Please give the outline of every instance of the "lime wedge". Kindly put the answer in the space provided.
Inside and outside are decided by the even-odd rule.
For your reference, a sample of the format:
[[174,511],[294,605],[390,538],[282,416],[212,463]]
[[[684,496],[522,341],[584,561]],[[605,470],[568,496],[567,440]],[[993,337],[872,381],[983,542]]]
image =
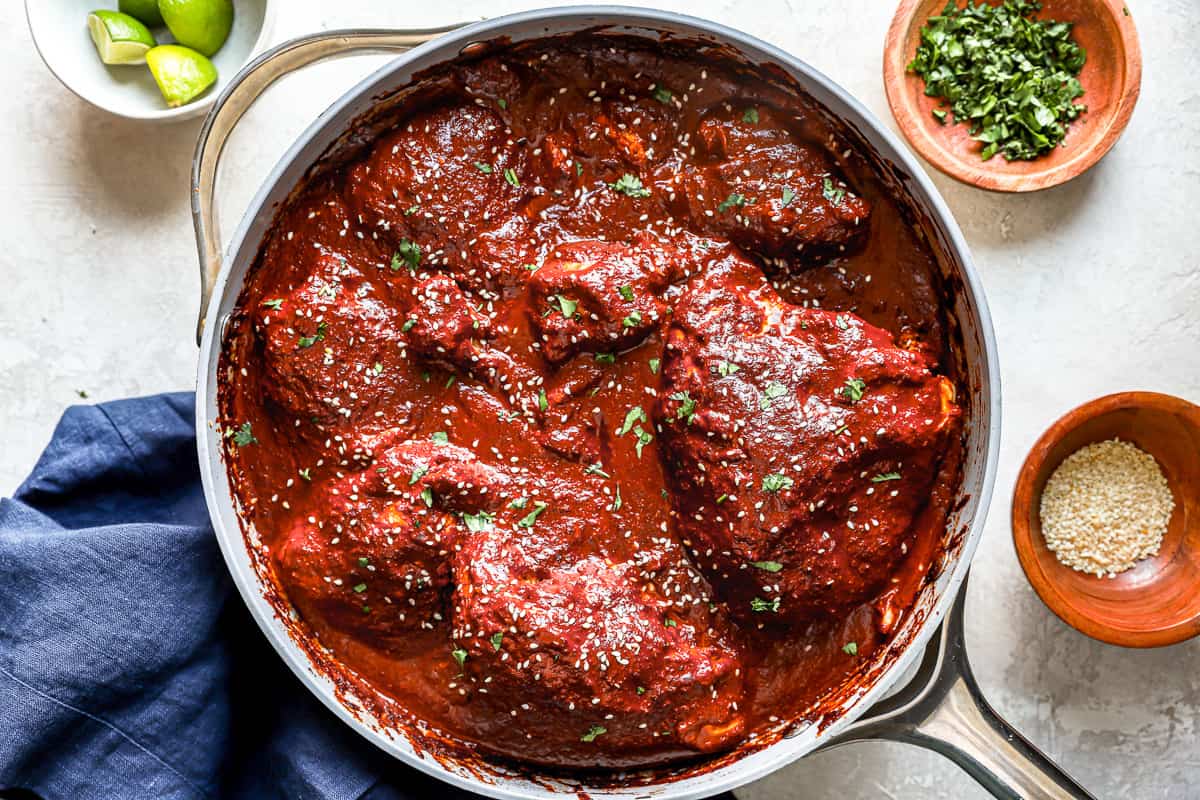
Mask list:
[[152,48],[145,55],[146,62],[169,107],[177,107],[190,102],[211,86],[217,80],[217,70],[210,60],[203,55],[187,47],[167,44]]
[[146,26],[135,18],[126,14],[107,10],[98,10],[88,14],[87,23],[89,32],[103,63],[111,65],[121,65],[142,64],[146,62],[146,53],[156,45],[154,37]]
[[158,0],[158,7],[166,24],[178,43],[194,49],[207,56],[211,56],[219,50],[228,36],[233,22],[234,10],[231,0]]
[[119,0],[118,5],[119,11],[134,17],[149,27],[162,26],[164,21],[157,4],[157,0]]

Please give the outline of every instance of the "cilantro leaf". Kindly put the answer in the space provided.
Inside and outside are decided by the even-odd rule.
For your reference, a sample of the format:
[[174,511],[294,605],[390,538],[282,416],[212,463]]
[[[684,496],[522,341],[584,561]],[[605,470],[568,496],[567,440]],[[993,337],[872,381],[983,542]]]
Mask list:
[[532,528],[535,524],[538,517],[549,505],[542,501],[534,501],[534,509],[530,512],[518,522],[518,526],[525,528]]
[[556,295],[553,299],[558,305],[562,316],[569,319],[575,315],[578,306],[578,302],[567,298],[561,295]]
[[494,514],[485,511],[481,511],[474,514],[464,513],[460,516],[470,532],[480,532],[488,529],[494,520]]
[[823,197],[835,205],[840,205],[846,194],[845,188],[836,187],[830,177],[826,176],[823,180]]
[[227,434],[227,436],[231,436],[234,444],[239,447],[259,443],[252,433],[251,424],[248,420],[242,424],[241,427]]
[[693,423],[696,406],[696,401],[690,397],[689,392],[677,392],[670,395],[670,399],[678,401],[680,404],[676,411],[676,419],[684,419],[689,426]]
[[402,239],[398,245],[396,251],[392,257],[390,266],[393,271],[398,271],[402,265],[407,265],[408,269],[415,272],[419,265],[421,260],[421,251],[419,245],[407,239]]
[[762,483],[762,489],[767,492],[775,492],[792,488],[794,481],[792,478],[779,473],[771,473],[764,477]]
[[639,177],[626,173],[614,183],[608,184],[609,188],[625,194],[630,197],[635,198],[642,198],[650,196],[650,191],[644,187]]
[[777,613],[781,605],[781,598],[776,597],[769,601],[754,597],[751,601],[751,609],[755,612],[772,612]]
[[622,425],[616,432],[617,437],[623,435],[631,430],[636,422],[647,422],[648,418],[641,406],[635,406],[628,411],[625,417]]
[[604,726],[594,725],[589,728],[588,732],[580,737],[581,741],[586,742],[594,742],[597,737],[608,732]]
[[747,201],[744,195],[737,193],[731,193],[727,198],[718,205],[717,210],[719,213],[723,213],[734,207],[742,207],[746,205]]

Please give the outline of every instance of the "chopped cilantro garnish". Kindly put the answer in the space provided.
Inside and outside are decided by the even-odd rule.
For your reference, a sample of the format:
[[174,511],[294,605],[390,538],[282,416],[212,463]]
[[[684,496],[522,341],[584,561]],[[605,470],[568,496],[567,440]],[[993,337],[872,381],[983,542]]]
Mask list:
[[557,295],[552,298],[557,304],[561,313],[564,317],[569,319],[575,315],[578,305],[577,301],[571,300],[561,295]]
[[644,430],[640,426],[634,427],[634,432],[637,437],[637,441],[635,447],[637,456],[640,460],[643,448],[653,440],[653,436]]
[[635,406],[628,411],[624,419],[622,426],[617,430],[616,435],[621,436],[630,431],[636,422],[645,422],[649,419],[641,406]]
[[650,191],[644,187],[639,177],[631,174],[627,173],[615,182],[607,185],[612,189],[633,198],[642,198],[650,196]]
[[507,100],[503,98],[497,99],[497,105],[503,110],[507,108]]
[[651,358],[648,362],[649,367],[652,374],[658,374],[659,368],[661,362],[659,358]]
[[781,598],[776,597],[769,601],[754,597],[751,601],[751,609],[755,612],[778,612],[781,604]]
[[428,468],[425,466],[418,466],[412,470],[409,482],[409,485],[415,485],[422,477],[428,473]]
[[669,627],[677,627],[677,622],[673,618],[669,617],[664,617],[664,626]]
[[762,483],[762,489],[767,492],[775,492],[792,488],[794,482],[792,478],[779,473],[771,473],[764,477]]
[[534,508],[524,517],[518,523],[519,526],[525,528],[532,528],[538,517],[549,505],[542,501],[534,501]]
[[692,424],[694,420],[696,401],[691,398],[688,392],[678,392],[670,395],[670,399],[678,401],[680,404],[676,411],[676,419],[684,419],[688,425]]
[[398,245],[396,250],[392,257],[390,266],[393,271],[398,271],[402,265],[406,265],[410,271],[415,271],[419,265],[421,260],[421,253],[419,245],[408,239],[402,239]]
[[780,562],[774,561],[761,561],[757,562],[752,562],[751,566],[755,568],[769,572],[776,573],[782,570],[783,566]]
[[745,196],[739,193],[731,193],[727,198],[718,205],[717,210],[719,213],[723,213],[734,207],[742,207],[746,205],[747,201]]
[[460,669],[462,669],[468,656],[467,650],[461,649],[456,649],[452,651],[452,656]]
[[430,439],[435,442],[442,443],[448,443],[448,436],[445,432],[441,431],[437,431],[430,434]]
[[420,495],[421,498],[428,508],[433,506],[433,490],[429,487],[425,487],[422,491]]
[[843,652],[847,654],[852,656],[857,655],[858,651],[858,647],[856,642],[848,642],[842,647]]
[[643,686],[639,686],[635,688],[638,695],[642,695],[645,694],[646,690]]
[[[1030,160],[1050,151],[1065,138],[1068,125],[1087,108],[1073,102],[1085,93],[1078,77],[1086,61],[1086,53],[1072,38],[1072,23],[1035,18],[1042,5],[1036,0],[1007,0],[998,4],[969,0],[961,10],[956,2],[949,2],[940,15],[931,16],[920,32],[920,43],[907,69],[923,78],[926,96],[940,98],[952,109],[955,121],[967,124],[970,135],[983,145],[980,155],[985,161],[1000,152],[1009,160]],[[938,120],[946,119],[944,110]]]
[[300,336],[297,343],[299,348],[306,349],[312,346],[318,341],[323,340],[328,329],[327,323],[320,322],[315,333],[309,336]]
[[623,319],[623,326],[627,328],[637,327],[642,321],[642,315],[637,311],[633,311]]
[[489,528],[494,519],[494,514],[485,511],[481,511],[474,514],[464,513],[460,516],[470,532],[480,532]]
[[772,402],[787,395],[787,388],[777,381],[771,381],[765,388],[760,403],[760,407],[764,410],[770,407]]
[[619,295],[627,301],[632,301],[634,298],[634,293],[632,287],[628,285],[623,285],[618,288]]
[[499,651],[501,649],[503,637],[503,632],[497,632],[490,637],[490,641],[495,651]]
[[722,360],[717,363],[716,368],[717,373],[723,377],[727,377],[739,371],[740,367],[733,363],[728,361]]
[[835,186],[831,178],[826,176],[823,181],[823,197],[835,205],[840,205],[846,194],[846,190]]
[[657,85],[653,91],[653,96],[659,103],[668,104],[673,100],[673,96],[672,92],[662,85]]
[[258,443],[258,441],[253,434],[251,428],[251,423],[248,421],[242,424],[241,427],[231,432],[227,435],[232,437],[234,444],[239,447],[245,446]]
[[581,737],[581,741],[586,742],[592,742],[599,736],[607,733],[607,730],[604,726],[594,725]]
[[759,120],[759,115],[757,109],[753,107],[749,107],[743,112],[742,121],[751,124],[758,124]]
[[857,402],[862,399],[866,388],[865,382],[858,378],[849,378],[841,390],[842,395],[851,402]]
[[792,203],[796,195],[795,191],[789,187],[785,186],[782,190],[781,195],[781,207],[786,207]]

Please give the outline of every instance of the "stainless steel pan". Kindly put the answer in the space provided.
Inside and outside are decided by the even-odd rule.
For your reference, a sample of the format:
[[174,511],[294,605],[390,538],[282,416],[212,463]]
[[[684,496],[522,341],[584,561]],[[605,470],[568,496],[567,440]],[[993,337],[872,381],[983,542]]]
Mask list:
[[[951,757],[997,796],[1007,798],[1087,798],[1087,793],[998,717],[980,696],[963,649],[961,590],[981,533],[994,479],[999,433],[999,371],[988,309],[965,242],[948,209],[915,159],[860,103],[810,66],[777,48],[721,25],[668,12],[610,7],[576,7],[520,13],[454,29],[414,31],[357,30],[322,33],[287,42],[250,63],[218,99],[201,132],[193,166],[192,201],[202,280],[197,409],[198,450],[207,502],[219,542],[236,585],[264,633],[301,681],[346,724],[401,761],[460,787],[498,798],[544,798],[584,792],[594,798],[693,798],[713,795],[752,782],[815,750],[865,739],[893,739],[928,747]],[[655,39],[662,34],[719,43],[752,62],[777,64],[872,150],[897,191],[907,195],[939,257],[940,267],[953,291],[951,314],[961,334],[968,386],[969,425],[963,483],[939,565],[896,637],[863,675],[858,690],[820,724],[791,726],[778,741],[710,766],[652,772],[626,787],[613,788],[593,779],[522,773],[473,759],[429,758],[400,731],[387,729],[351,711],[336,697],[329,679],[312,664],[268,600],[247,548],[247,537],[230,489],[217,433],[217,372],[223,328],[275,212],[308,170],[378,100],[406,87],[418,71],[456,58],[473,43],[504,37],[515,42],[596,27]],[[216,170],[226,137],[255,98],[280,76],[323,59],[371,51],[403,53],[334,102],[295,142],[259,189],[224,256],[214,213]],[[895,686],[915,668],[918,676],[897,693]]]

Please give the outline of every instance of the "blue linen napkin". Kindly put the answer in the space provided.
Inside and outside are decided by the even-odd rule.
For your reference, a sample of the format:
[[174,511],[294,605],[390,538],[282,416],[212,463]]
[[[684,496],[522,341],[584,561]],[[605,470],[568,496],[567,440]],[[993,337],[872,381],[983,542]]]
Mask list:
[[0,500],[0,791],[22,787],[50,800],[121,800],[128,798],[305,798],[400,800],[423,797],[470,797],[388,758],[325,710],[289,672],[254,625],[229,580],[207,517],[196,461],[191,393],[176,393],[68,409],[31,475],[10,499]]

